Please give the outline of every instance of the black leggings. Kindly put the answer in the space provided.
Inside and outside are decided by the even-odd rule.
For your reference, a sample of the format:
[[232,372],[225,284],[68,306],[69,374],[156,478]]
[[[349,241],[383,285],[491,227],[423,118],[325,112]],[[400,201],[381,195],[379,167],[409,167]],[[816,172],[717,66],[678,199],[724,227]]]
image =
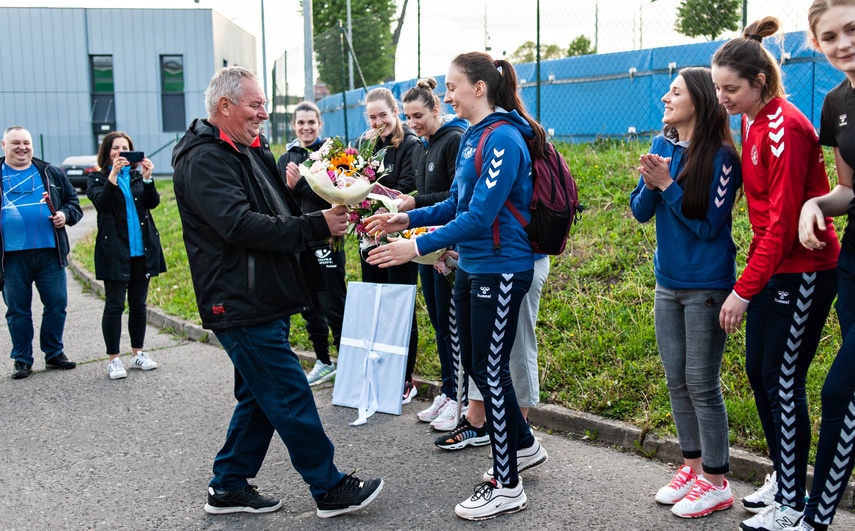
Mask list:
[[801,511],[804,506],[806,475],[811,436],[811,428],[805,392],[806,376],[814,355],[837,288],[837,270],[833,269],[819,272],[775,274],[760,293],[753,297],[747,311],[746,326],[746,372],[754,394],[757,408],[778,480],[777,502]]
[[131,347],[135,349],[142,349],[144,345],[147,317],[146,303],[149,278],[146,272],[144,257],[133,257],[131,261],[131,272],[129,281],[104,280],[105,294],[105,304],[102,319],[102,329],[107,355],[115,355],[120,353],[120,346],[122,319],[122,315],[124,311],[126,293],[129,307],[128,329],[131,340]]

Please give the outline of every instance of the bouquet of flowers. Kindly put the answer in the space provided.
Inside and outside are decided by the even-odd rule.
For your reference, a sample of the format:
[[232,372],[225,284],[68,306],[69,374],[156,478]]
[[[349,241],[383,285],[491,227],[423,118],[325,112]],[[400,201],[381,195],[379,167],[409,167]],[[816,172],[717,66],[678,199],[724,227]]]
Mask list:
[[[407,239],[412,239],[428,233],[432,232],[438,228],[437,226],[432,226],[428,227],[419,227],[410,229],[406,229],[400,233],[400,237]],[[445,248],[424,255],[415,257],[412,261],[420,264],[429,265],[434,265],[446,250]]]
[[386,152],[385,148],[373,153],[379,131],[371,141],[361,143],[358,148],[346,146],[340,137],[329,138],[317,151],[311,153],[308,158],[300,167],[300,172],[315,193],[333,205],[353,205],[363,202],[373,189],[375,181],[383,177],[385,170],[382,162]]
[[[368,208],[369,197],[378,196],[395,198],[397,193],[377,183],[386,173],[383,162],[386,151],[385,147],[374,154],[374,149],[383,129],[375,134],[371,140],[360,143],[357,148],[345,145],[340,137],[328,138],[317,151],[311,153],[306,161],[300,165],[300,172],[315,193],[331,204],[351,206],[351,224],[348,233],[358,232],[360,217],[354,218],[354,212],[359,212],[360,207]],[[343,246],[343,238],[333,237],[332,242],[333,250],[341,250]]]

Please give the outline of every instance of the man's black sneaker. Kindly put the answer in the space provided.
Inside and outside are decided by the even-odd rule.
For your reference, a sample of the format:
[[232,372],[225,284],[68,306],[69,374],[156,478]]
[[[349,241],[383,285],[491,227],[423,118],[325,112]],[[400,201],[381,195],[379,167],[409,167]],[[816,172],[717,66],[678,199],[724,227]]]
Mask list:
[[65,370],[72,369],[76,367],[76,362],[70,361],[63,352],[58,355],[46,361],[46,368],[60,369]]
[[14,370],[12,374],[12,379],[22,379],[28,377],[32,371],[31,366],[21,361],[14,361]]
[[380,479],[361,480],[351,474],[346,476],[343,480],[324,496],[316,500],[317,508],[317,515],[322,518],[327,518],[354,511],[363,508],[373,501],[383,488],[384,482]]
[[435,445],[442,449],[451,450],[459,450],[469,446],[482,446],[490,443],[489,433],[487,431],[486,424],[479,428],[472,426],[469,422],[465,415],[455,428],[446,435],[438,437],[435,441]]
[[204,508],[207,513],[214,514],[224,514],[240,512],[257,513],[273,512],[281,508],[282,502],[277,498],[259,493],[256,485],[248,485],[241,491],[220,491],[208,486],[208,500]]

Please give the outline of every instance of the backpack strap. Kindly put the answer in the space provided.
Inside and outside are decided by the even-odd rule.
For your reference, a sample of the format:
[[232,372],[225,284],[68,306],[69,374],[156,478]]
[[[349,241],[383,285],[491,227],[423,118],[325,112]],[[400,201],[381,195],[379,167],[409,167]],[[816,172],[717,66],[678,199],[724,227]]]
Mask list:
[[[475,153],[475,166],[478,177],[480,176],[483,164],[483,152],[487,137],[497,128],[503,125],[509,125],[510,122],[503,120],[499,120],[485,127],[482,132]],[[498,215],[492,225],[492,232],[493,248],[494,252],[498,252],[501,248],[499,236],[499,232]],[[504,204],[517,219],[524,224],[524,219],[516,208],[512,205],[510,201],[506,200]]]

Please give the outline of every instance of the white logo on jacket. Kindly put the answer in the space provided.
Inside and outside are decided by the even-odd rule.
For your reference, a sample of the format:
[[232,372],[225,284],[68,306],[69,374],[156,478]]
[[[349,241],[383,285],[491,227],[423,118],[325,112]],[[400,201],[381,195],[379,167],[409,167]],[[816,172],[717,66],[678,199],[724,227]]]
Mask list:
[[751,151],[751,159],[752,163],[756,166],[758,164],[759,160],[759,155],[757,145],[756,147],[756,144],[752,146]]
[[472,158],[475,154],[476,148],[472,146],[466,146],[463,151],[463,157],[466,159]]
[[842,114],[840,115],[839,116],[839,126],[844,126],[848,125],[847,118],[847,114]]

